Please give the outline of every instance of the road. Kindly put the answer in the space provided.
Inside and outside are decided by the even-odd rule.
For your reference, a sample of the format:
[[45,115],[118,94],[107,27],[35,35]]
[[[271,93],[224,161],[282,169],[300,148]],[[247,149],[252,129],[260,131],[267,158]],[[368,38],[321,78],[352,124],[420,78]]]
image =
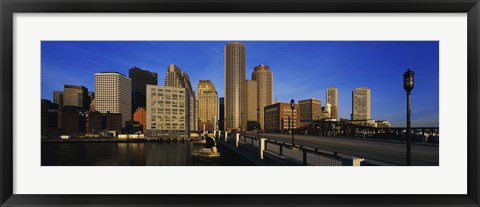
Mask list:
[[[376,141],[372,141],[353,139],[312,136],[300,135],[295,135],[295,144],[307,146],[330,151],[354,155],[366,158],[405,165],[406,161],[406,145],[403,143],[396,143]],[[431,146],[415,144],[411,146],[412,165],[417,166],[439,166],[439,150],[438,146]],[[291,143],[291,134],[260,134],[260,137],[276,140],[288,143]]]

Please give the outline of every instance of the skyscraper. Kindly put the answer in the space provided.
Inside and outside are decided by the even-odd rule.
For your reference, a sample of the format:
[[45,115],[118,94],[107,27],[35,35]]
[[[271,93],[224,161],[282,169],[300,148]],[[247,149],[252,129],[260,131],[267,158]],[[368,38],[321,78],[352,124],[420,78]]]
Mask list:
[[184,72],[177,66],[173,64],[169,64],[166,74],[164,86],[179,88],[185,88],[186,96],[185,96],[187,107],[186,119],[187,119],[188,130],[193,130],[198,129],[198,120],[196,116],[196,102],[195,93],[192,88],[190,80],[188,75]]
[[257,108],[258,108],[260,112],[259,116],[259,120],[258,120],[262,129],[264,128],[264,107],[272,104],[273,96],[273,77],[272,72],[271,72],[269,67],[263,64],[260,64],[254,68],[254,72],[252,74],[252,80],[255,80],[257,83]]
[[367,120],[371,118],[370,113],[371,113],[370,108],[370,100],[371,96],[370,89],[366,87],[361,87],[363,88],[357,88],[352,91],[352,120]]
[[200,80],[197,86],[198,100],[199,130],[203,130],[203,126],[205,126],[205,130],[211,130],[217,130],[213,128],[215,124],[211,121],[218,119],[218,95],[215,87],[213,83],[209,80]]
[[95,73],[95,110],[96,110],[102,113],[120,113],[122,118],[122,127],[124,127],[126,121],[130,121],[132,117],[131,108],[131,79],[118,72],[102,72],[100,73]]
[[244,103],[243,118],[243,122],[242,124],[243,130],[252,130],[252,126],[257,126],[259,122],[258,123],[257,110],[258,106],[257,99],[258,99],[257,92],[257,81],[251,80],[245,80]]
[[335,87],[330,87],[327,89],[326,98],[326,104],[330,104],[332,106],[331,110],[331,114],[330,118],[334,119],[338,119],[338,89]]
[[134,112],[138,107],[142,107],[145,108],[146,106],[146,85],[157,85],[158,83],[158,74],[147,70],[143,70],[135,66],[129,70],[129,77],[132,81],[132,112]]
[[225,130],[236,130],[240,129],[241,125],[241,115],[244,108],[243,107],[244,102],[243,99],[244,85],[245,81],[246,49],[244,44],[237,42],[232,42],[225,45],[224,50],[224,71],[225,111],[225,119],[226,123]]

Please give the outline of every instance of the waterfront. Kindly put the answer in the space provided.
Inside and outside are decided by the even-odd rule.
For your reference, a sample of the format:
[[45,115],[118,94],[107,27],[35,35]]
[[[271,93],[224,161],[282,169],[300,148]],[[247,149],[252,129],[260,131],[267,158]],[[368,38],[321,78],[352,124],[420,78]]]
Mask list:
[[202,149],[202,145],[194,145],[194,142],[153,142],[133,143],[87,142],[46,143],[42,142],[41,159],[42,166],[247,166],[252,164],[247,161],[226,150],[221,150],[221,156],[220,160],[208,161],[191,160],[190,155],[192,150]]

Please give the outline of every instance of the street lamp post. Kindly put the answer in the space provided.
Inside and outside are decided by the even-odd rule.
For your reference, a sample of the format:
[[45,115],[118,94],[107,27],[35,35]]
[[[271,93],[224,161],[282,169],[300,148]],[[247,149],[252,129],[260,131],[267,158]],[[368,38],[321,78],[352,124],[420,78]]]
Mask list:
[[411,153],[410,132],[410,125],[411,109],[410,105],[411,103],[410,98],[410,94],[412,90],[414,87],[414,75],[415,73],[409,69],[403,74],[404,83],[403,81],[403,85],[405,92],[406,90],[407,98],[407,125],[406,138],[407,146],[406,153],[407,161],[406,159],[407,166],[411,166]]
[[241,113],[241,121],[240,132],[240,136],[243,132],[243,122],[244,124],[243,119],[243,113]]
[[293,119],[294,121],[294,111],[295,103],[294,99],[291,99],[290,104],[292,113],[291,120],[292,118],[291,122],[291,126],[292,140],[292,147],[295,147],[294,140],[294,131],[293,133],[294,124]]
[[257,108],[257,139],[259,139],[259,137],[260,123],[259,116],[260,112],[259,108]]
[[319,137],[319,124],[320,124],[319,120],[320,120],[319,116],[317,116],[317,133]]

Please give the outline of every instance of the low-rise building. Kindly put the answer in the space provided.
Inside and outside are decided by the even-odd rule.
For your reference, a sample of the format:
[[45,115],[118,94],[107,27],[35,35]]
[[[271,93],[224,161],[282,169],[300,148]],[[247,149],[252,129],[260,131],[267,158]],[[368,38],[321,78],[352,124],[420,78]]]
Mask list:
[[391,126],[392,125],[388,122],[390,121],[382,120],[377,120],[376,123],[376,127],[379,128],[390,128]]
[[86,114],[86,123],[85,121],[86,128],[86,132],[94,133],[102,131],[115,131],[118,133],[122,132],[122,115],[119,113],[111,113],[109,112],[105,113],[101,113],[97,111],[90,111],[84,114]]
[[292,117],[292,110],[289,103],[280,102],[270,105],[269,105],[264,108],[265,112],[265,119],[264,117],[265,125],[265,131],[289,130],[291,126],[295,129],[299,127],[300,119],[300,112],[299,105],[296,103],[293,112],[293,120]]
[[41,135],[51,135],[57,131],[58,123],[58,105],[48,100],[42,98],[41,103]]

